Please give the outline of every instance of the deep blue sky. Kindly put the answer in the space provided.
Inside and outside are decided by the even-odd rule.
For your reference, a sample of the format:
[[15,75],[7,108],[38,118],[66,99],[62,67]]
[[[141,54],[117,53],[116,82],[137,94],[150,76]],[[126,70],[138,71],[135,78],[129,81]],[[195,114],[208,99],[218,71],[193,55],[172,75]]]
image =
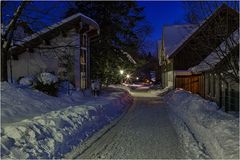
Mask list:
[[[146,47],[152,52],[156,51],[157,40],[161,39],[162,29],[164,25],[169,25],[179,23],[184,23],[185,11],[183,6],[183,2],[179,1],[138,1],[137,3],[145,8],[144,10],[144,14],[146,18],[146,20],[152,27],[153,31],[151,35],[147,38],[150,47]],[[59,21],[68,7],[68,3],[63,2],[59,3],[51,2],[38,2],[31,5],[32,10],[40,9],[44,8],[44,10],[49,10],[50,12],[46,14],[38,14],[38,16],[45,23],[36,25],[34,25],[40,27],[38,28],[43,28],[55,22]],[[15,6],[19,4],[19,2],[10,2],[10,7],[7,9],[11,10]],[[29,16],[31,14],[25,13]],[[35,17],[37,14],[35,13],[34,13]]]
[[146,20],[152,25],[153,31],[149,38],[149,41],[153,41],[151,42],[156,44],[152,44],[153,50],[152,48],[152,53],[156,47],[157,40],[161,39],[162,29],[164,25],[169,25],[177,23],[179,24],[184,23],[185,17],[185,11],[183,7],[183,2],[177,1],[140,1],[137,3],[141,6],[145,7],[144,12],[145,17],[146,15]]

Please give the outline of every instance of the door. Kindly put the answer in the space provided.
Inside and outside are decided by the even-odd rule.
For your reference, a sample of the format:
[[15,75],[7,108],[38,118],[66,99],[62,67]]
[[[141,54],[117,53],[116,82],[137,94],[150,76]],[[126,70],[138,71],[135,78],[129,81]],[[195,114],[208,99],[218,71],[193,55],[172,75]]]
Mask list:
[[194,93],[201,95],[202,92],[201,91],[202,86],[201,88],[202,80],[203,80],[201,76],[202,75],[192,75],[190,76],[176,76],[175,83],[175,88],[181,88],[183,89],[191,92]]

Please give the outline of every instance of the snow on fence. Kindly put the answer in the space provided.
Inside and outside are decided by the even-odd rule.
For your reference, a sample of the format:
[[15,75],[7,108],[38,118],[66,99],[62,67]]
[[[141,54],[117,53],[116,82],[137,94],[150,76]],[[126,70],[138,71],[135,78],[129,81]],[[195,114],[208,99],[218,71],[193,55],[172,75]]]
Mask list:
[[[180,89],[172,91],[164,97],[168,105],[169,111],[170,116],[177,130],[183,130],[177,133],[184,134],[188,133],[191,137],[184,135],[180,135],[185,144],[186,150],[195,150],[195,151],[191,152],[196,154],[196,145],[199,147],[198,156],[200,158],[208,158],[208,157],[220,159],[239,159],[239,118],[235,117],[220,110],[218,110],[218,106],[213,102],[204,99],[199,96],[186,91]],[[195,141],[194,147],[192,144],[194,139]]]

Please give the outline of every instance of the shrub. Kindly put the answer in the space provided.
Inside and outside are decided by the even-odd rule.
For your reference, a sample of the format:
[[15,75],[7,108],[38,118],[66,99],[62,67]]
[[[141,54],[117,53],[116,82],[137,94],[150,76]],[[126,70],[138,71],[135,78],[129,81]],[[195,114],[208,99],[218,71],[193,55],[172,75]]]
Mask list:
[[54,75],[50,73],[42,73],[38,75],[36,84],[35,84],[34,88],[43,92],[49,95],[53,96],[57,96],[58,88],[58,78]]
[[25,77],[20,77],[18,81],[19,84],[25,86],[32,86],[33,85],[35,80],[33,76],[27,76]]

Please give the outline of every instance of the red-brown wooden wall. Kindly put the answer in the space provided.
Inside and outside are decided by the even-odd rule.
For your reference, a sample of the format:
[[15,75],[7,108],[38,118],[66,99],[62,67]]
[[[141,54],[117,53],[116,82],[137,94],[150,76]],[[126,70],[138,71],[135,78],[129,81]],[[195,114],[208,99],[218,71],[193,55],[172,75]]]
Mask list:
[[203,75],[199,74],[198,75],[182,76],[176,76],[175,81],[175,88],[182,88],[188,91],[191,91],[193,93],[200,94],[198,95],[204,96],[204,79]]

